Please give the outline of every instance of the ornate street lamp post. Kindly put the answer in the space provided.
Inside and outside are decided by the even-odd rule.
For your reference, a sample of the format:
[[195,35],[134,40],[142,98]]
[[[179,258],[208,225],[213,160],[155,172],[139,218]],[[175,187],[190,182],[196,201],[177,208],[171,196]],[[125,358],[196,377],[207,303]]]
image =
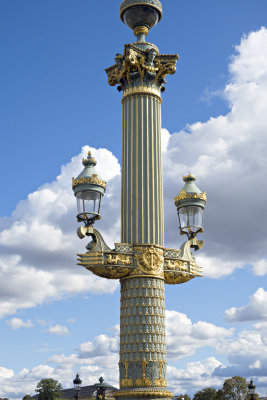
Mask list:
[[252,379],[251,379],[249,384],[248,387],[249,392],[250,400],[254,400],[255,396],[255,392],[256,386],[254,384]]
[[120,382],[120,390],[113,395],[122,400],[146,398],[153,400],[161,398],[171,399],[173,395],[167,389],[167,377],[165,317],[165,284],[181,284],[201,275],[201,268],[197,265],[190,248],[197,250],[203,246],[203,242],[196,239],[196,235],[203,230],[203,213],[206,202],[206,194],[198,189],[194,182],[196,178],[191,174],[184,178],[185,185],[175,200],[180,223],[180,233],[188,235],[188,240],[178,249],[164,249],[163,187],[161,149],[161,94],[165,89],[165,79],[168,74],[175,74],[178,55],[160,54],[158,48],[145,40],[149,30],[159,22],[162,16],[162,6],[159,0],[123,0],[120,9],[120,17],[134,32],[136,39],[135,43],[125,45],[123,53],[115,56],[115,64],[106,69],[109,84],[122,92],[122,137],[121,242],[116,244],[114,250],[108,247],[100,234],[93,226],[99,211],[86,211],[83,201],[87,199],[95,199],[95,192],[104,195],[105,183],[97,177],[96,173],[83,173],[73,180],[73,187],[76,197],[82,200],[82,211],[78,211],[78,219],[86,225],[78,229],[79,237],[91,236],[92,240],[87,247],[88,252],[79,256],[78,263],[98,276],[109,279],[120,279],[121,289],[120,344],[120,360],[119,364]]
[[78,372],[76,376],[76,377],[73,381],[75,394],[74,397],[77,400],[79,400],[79,392],[81,388],[82,380],[80,378]]
[[97,384],[96,400],[105,400],[106,398],[105,396],[106,392],[106,388],[107,386],[103,383],[104,381],[103,377],[100,377],[99,380],[99,384]]

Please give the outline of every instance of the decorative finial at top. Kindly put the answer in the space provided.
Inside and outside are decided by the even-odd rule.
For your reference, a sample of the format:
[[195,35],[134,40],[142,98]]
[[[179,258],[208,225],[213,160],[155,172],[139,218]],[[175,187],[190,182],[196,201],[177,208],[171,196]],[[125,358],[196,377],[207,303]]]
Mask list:
[[88,153],[88,155],[87,159],[83,158],[82,162],[84,166],[95,166],[97,163],[94,157],[93,158],[90,150]]
[[196,181],[197,177],[190,172],[189,173],[187,176],[183,176],[183,181],[185,182]]
[[162,3],[158,0],[125,0],[121,3],[120,10],[120,18],[128,27],[134,31],[135,36],[137,36],[138,40],[144,40],[144,38],[148,33],[148,31],[154,27],[158,23],[162,17]]

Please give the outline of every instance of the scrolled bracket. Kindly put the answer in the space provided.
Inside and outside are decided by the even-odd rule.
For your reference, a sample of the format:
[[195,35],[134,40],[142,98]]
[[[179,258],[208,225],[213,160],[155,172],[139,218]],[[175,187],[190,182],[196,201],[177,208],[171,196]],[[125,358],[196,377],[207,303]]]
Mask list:
[[191,249],[199,250],[203,247],[204,243],[203,241],[199,241],[195,238],[189,240],[183,244],[179,250],[169,249],[164,249],[164,276],[166,284],[180,284],[188,281],[198,276],[202,276],[202,267],[198,266],[192,253]]
[[160,246],[148,244],[133,244],[119,243],[115,244],[115,249],[110,249],[99,232],[91,226],[80,228],[80,232],[79,237],[91,236],[92,240],[87,246],[88,252],[84,254],[78,254],[78,264],[84,267],[99,277],[110,279],[121,279],[142,276],[142,277],[149,276],[164,279],[165,283],[170,284],[178,284],[186,282],[198,276],[202,276],[202,268],[197,265],[191,249],[197,250],[203,247],[203,241],[199,241],[194,238],[189,240],[182,245],[180,249],[167,249]]
[[78,264],[84,267],[96,275],[108,279],[120,279],[126,276],[134,269],[133,264],[133,256],[126,247],[126,251],[119,251],[122,249],[116,249],[112,250],[105,242],[101,234],[91,226],[89,227],[83,227],[79,229],[82,231],[80,236],[78,232],[79,237],[91,236],[92,240],[86,247],[88,252],[84,254],[78,254]]

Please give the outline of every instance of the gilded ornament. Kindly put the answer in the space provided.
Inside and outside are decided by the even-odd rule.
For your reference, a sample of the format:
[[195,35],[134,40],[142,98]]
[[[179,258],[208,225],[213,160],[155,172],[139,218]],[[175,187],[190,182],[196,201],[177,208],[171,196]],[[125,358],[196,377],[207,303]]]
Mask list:
[[158,391],[154,389],[151,388],[149,391],[144,390],[142,391],[135,390],[131,391],[122,391],[114,392],[113,395],[115,398],[122,397],[144,397],[142,398],[151,397],[169,398],[171,399],[173,398],[173,394],[171,392],[167,391]]
[[199,194],[195,192],[196,193],[187,193],[183,190],[181,190],[178,196],[175,197],[174,202],[176,203],[182,200],[194,199],[198,199],[204,201],[206,204],[207,199],[206,192],[200,193]]
[[163,254],[163,249],[152,245],[153,246],[136,246],[135,249],[136,252],[135,257],[137,261],[138,266],[141,270],[142,272],[146,274],[153,275],[162,274],[163,268],[164,259]]
[[76,179],[72,178],[72,188],[80,184],[86,184],[86,183],[99,185],[105,188],[106,188],[106,183],[105,181],[98,178],[97,175],[93,175],[92,177],[83,178],[85,177],[78,178]]
[[146,37],[149,31],[147,27],[145,26],[138,26],[134,28],[134,35],[136,36],[140,34],[144,34]]
[[164,275],[165,277],[165,283],[168,284],[179,284],[184,283],[196,277],[195,276],[195,275],[189,273],[179,272],[175,272],[165,271]]
[[142,378],[140,378],[136,379],[135,384],[136,386],[141,387],[148,387],[152,386],[152,381],[151,379],[146,377],[146,366],[147,364],[145,359],[143,359],[142,362]]
[[178,269],[182,271],[188,271],[187,262],[182,260],[166,260],[165,258],[165,267],[170,270],[174,270]]
[[83,261],[82,263],[78,263],[78,265],[82,265],[83,266],[94,274],[98,276],[103,277],[109,279],[120,279],[126,276],[130,273],[131,269],[129,268],[119,267],[99,266],[101,265],[100,261],[95,261],[95,264],[98,264],[97,265],[93,265],[93,261],[89,260],[87,262]]
[[132,261],[130,256],[127,256],[122,254],[110,253],[112,254],[108,254],[106,258],[108,264],[109,264],[118,265],[116,264],[131,265],[132,263]]
[[163,378],[162,377],[163,361],[159,361],[159,374],[161,376],[157,379],[155,379],[154,384],[156,386],[163,387],[167,387],[167,380]]
[[[106,69],[108,77],[108,83],[112,86],[119,84],[124,93],[124,98],[130,94],[139,93],[148,93],[152,89],[161,102],[160,91],[166,75],[175,73],[176,69],[176,63],[178,59],[178,55],[158,55],[158,50],[153,47],[146,52],[133,44],[125,45],[125,47],[123,55],[117,55],[115,59],[116,64]],[[144,34],[147,28],[139,26],[134,29]],[[149,82],[144,84],[146,74],[148,77]],[[130,93],[126,91],[132,89]]]

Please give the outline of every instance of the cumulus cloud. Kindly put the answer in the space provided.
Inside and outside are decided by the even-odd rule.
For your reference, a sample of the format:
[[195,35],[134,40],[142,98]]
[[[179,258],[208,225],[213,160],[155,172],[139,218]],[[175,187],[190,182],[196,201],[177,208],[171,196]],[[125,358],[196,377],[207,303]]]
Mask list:
[[225,338],[232,336],[233,332],[231,329],[226,329],[204,321],[199,321],[194,324],[185,314],[174,311],[170,311],[166,310],[167,347],[167,353],[170,360],[174,362],[183,357],[193,355],[198,348],[202,347],[213,346]]
[[72,323],[72,324],[76,322],[76,318],[69,318],[68,320],[67,318],[67,323]]
[[56,326],[52,326],[46,331],[52,334],[55,334],[61,336],[69,335],[70,333],[69,329],[65,326],[62,326],[58,324],[54,325]]
[[210,357],[202,361],[188,362],[185,369],[180,369],[173,366],[168,366],[167,370],[168,380],[168,385],[174,394],[178,394],[185,393],[194,394],[198,390],[203,388],[203,386],[208,387],[219,387],[223,383],[223,379],[212,375],[215,369],[222,365],[215,357]]
[[[233,376],[237,374],[247,377],[254,376],[263,379],[267,372],[267,348],[266,323],[257,324],[250,330],[244,330],[237,334],[231,329],[226,329],[204,321],[198,321],[194,323],[184,314],[173,311],[167,311],[167,329],[168,387],[177,394],[186,392],[192,394],[204,386],[220,387],[226,377]],[[33,393],[38,381],[45,377],[52,377],[62,383],[65,388],[71,387],[74,374],[78,372],[82,378],[84,385],[95,384],[100,376],[104,376],[105,381],[114,386],[118,386],[119,375],[118,371],[119,351],[119,330],[118,326],[110,330],[111,334],[102,334],[95,337],[92,341],[81,343],[78,350],[68,355],[62,354],[56,354],[49,358],[46,363],[35,367],[31,370],[25,369],[16,374],[11,370],[0,367],[0,382],[4,394],[12,398],[20,398],[26,393]],[[198,361],[194,360],[189,362],[182,368],[175,365],[176,361],[193,354],[199,349],[208,347],[217,353],[217,357],[211,356]],[[218,359],[221,354],[228,359],[229,365],[225,365]],[[259,384],[264,386],[264,381]]]
[[[0,383],[4,389],[2,391],[10,396],[8,397],[20,398],[26,393],[33,394],[37,383],[40,379],[52,377],[62,383],[65,388],[72,387],[72,382],[74,374],[78,372],[82,378],[84,386],[98,382],[99,376],[103,376],[106,382],[116,387],[118,386],[119,374],[118,368],[119,356],[119,336],[120,338],[119,326],[110,329],[110,335],[102,334],[97,336],[90,342],[81,343],[79,347],[76,351],[69,355],[61,354],[56,354],[49,358],[46,363],[35,367],[31,370],[25,369],[16,374],[11,370],[0,368]],[[199,321],[194,324],[185,314],[167,311],[167,336],[174,336],[167,343],[169,362],[177,360],[180,356],[179,350],[174,349],[173,343],[181,342],[181,346],[188,349],[192,347],[194,351],[198,348],[204,347],[231,335],[231,332],[224,329],[208,323]],[[185,370],[179,369],[173,366],[168,366],[169,387],[175,391],[179,389],[183,390],[187,390],[191,384],[195,387],[201,387],[201,380],[205,375],[205,380],[214,384],[221,381],[221,377],[212,377],[213,370],[222,364],[213,357],[211,357],[201,362],[192,362],[188,364]],[[53,330],[58,332],[64,329],[58,325]]]
[[267,272],[267,260],[263,259],[259,259],[261,260],[258,260],[252,264],[253,268],[253,271],[256,276],[264,276]]
[[242,322],[267,320],[267,292],[263,288],[259,288],[250,298],[249,304],[238,308],[234,307],[225,311],[225,318],[227,322]]
[[[33,307],[49,299],[61,299],[64,295],[84,292],[99,293],[113,293],[117,286],[117,282],[111,282],[97,277],[80,267],[76,267],[76,253],[85,252],[86,240],[82,241],[75,235],[77,224],[75,220],[76,210],[76,204],[71,188],[71,178],[77,176],[82,168],[81,159],[87,155],[89,147],[85,146],[80,154],[72,158],[71,162],[63,166],[60,174],[55,181],[44,185],[18,204],[11,217],[5,220],[4,228],[0,232],[0,317],[14,313],[19,309]],[[103,218],[104,223],[99,223],[101,230],[110,243],[117,241],[119,236],[118,212],[116,212],[118,191],[120,174],[120,167],[118,161],[108,150],[102,149],[97,150],[91,149],[95,157],[99,161],[98,170],[99,175],[108,182],[106,197],[114,198],[114,203],[103,200],[104,214],[108,214],[109,218]]]
[[166,233],[166,241],[171,248],[178,245],[173,241],[177,234],[177,224],[173,223],[175,213],[173,199],[182,185],[180,176],[191,171],[198,176],[197,183],[201,189],[207,191],[208,201],[205,213],[205,246],[198,258],[203,258],[204,274],[209,277],[217,278],[231,274],[236,269],[249,264],[253,266],[253,272],[259,276],[267,273],[267,262],[266,255],[267,239],[264,220],[266,220],[264,213],[266,206],[267,186],[262,184],[267,168],[267,138],[266,134],[267,118],[267,45],[267,28],[263,28],[244,37],[236,48],[229,66],[230,78],[224,90],[224,96],[229,105],[230,111],[225,115],[221,115],[215,118],[211,117],[206,123],[197,122],[187,126],[185,130],[164,137],[169,140],[163,156],[165,187],[165,215],[167,228]]
[[[236,335],[217,344],[215,348],[218,354],[222,354],[228,358],[229,365],[225,366],[218,366],[214,371],[214,376],[228,377],[230,376],[239,375],[248,378],[252,376],[259,377],[264,377],[267,373],[267,336],[266,323],[260,323],[258,324],[254,324],[251,329],[243,329]],[[259,386],[257,383],[257,389],[260,390]]]
[[11,328],[16,330],[22,327],[26,328],[30,328],[34,326],[30,319],[26,320],[28,321],[23,321],[22,319],[18,318],[13,318],[5,322],[7,322],[7,323]]

